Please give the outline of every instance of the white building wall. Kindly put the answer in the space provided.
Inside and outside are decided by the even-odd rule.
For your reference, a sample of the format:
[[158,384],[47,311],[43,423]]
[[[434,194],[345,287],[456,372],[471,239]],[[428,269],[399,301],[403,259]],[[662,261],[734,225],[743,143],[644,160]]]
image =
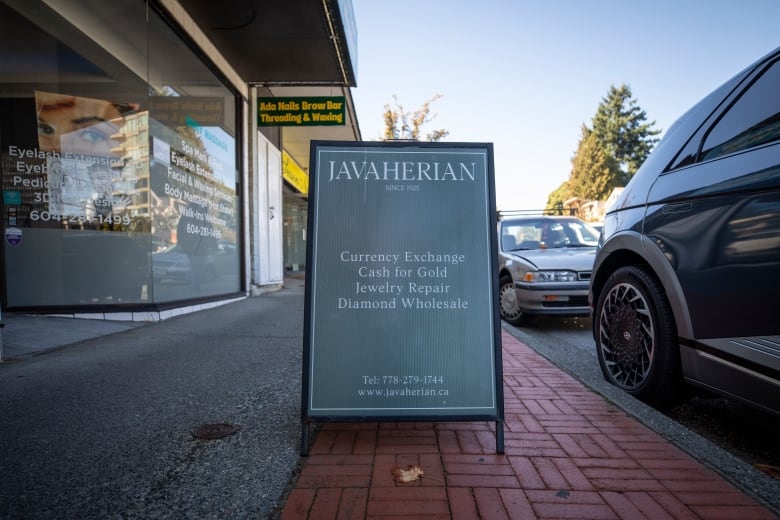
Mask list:
[[282,169],[281,152],[259,132],[255,132],[254,171],[250,206],[251,230],[251,281],[253,285],[262,286],[278,284],[283,281],[282,214]]

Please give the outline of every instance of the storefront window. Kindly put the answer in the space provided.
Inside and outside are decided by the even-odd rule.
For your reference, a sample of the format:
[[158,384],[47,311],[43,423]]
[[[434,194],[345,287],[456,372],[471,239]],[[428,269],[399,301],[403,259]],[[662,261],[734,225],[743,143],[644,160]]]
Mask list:
[[240,290],[239,211],[237,188],[236,97],[151,9],[139,1],[55,1],[5,0],[0,3],[0,139],[2,161],[4,286],[8,309],[155,304],[235,293]]
[[305,271],[306,257],[306,232],[308,211],[305,202],[293,197],[286,197],[284,201],[284,263],[286,271],[296,272]]

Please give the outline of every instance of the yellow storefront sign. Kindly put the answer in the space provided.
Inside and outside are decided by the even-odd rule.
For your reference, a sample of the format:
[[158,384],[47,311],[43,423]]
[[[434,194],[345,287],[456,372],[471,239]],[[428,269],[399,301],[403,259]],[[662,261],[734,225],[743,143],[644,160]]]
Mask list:
[[258,126],[332,126],[337,125],[344,126],[346,122],[346,106],[345,97],[318,97],[282,97],[258,98],[258,117],[257,122]]
[[304,171],[286,151],[283,151],[282,160],[282,168],[283,178],[291,185],[301,193],[308,194],[309,180],[308,174]]

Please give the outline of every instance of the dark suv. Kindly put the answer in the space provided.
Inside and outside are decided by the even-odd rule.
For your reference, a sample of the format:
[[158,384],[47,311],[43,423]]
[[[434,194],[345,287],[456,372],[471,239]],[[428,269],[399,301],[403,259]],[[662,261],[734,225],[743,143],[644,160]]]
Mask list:
[[780,47],[733,77],[687,112],[673,124],[606,215],[590,282],[589,299],[593,312],[593,330],[600,366],[607,380],[648,403],[661,407],[676,401],[695,387],[740,400],[780,415]]

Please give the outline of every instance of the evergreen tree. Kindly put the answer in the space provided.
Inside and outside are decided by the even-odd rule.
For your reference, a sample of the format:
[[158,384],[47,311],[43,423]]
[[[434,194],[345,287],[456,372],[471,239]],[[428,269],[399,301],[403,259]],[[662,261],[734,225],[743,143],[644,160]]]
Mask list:
[[572,198],[572,194],[569,182],[568,180],[562,183],[559,187],[548,195],[548,200],[545,208],[545,212],[554,213],[560,208],[562,209],[565,201]]
[[583,125],[582,134],[577,151],[572,159],[572,168],[569,183],[577,197],[590,200],[605,200],[616,186],[622,185],[613,173],[619,171],[616,160],[612,156],[608,155],[605,149],[598,140],[595,132]]
[[607,154],[614,159],[614,164],[610,164],[615,186],[623,186],[630,180],[647,157],[658,140],[657,136],[661,130],[654,129],[655,121],[648,123],[646,112],[638,106],[629,86],[623,84],[619,87],[611,86],[606,96],[602,100],[592,121],[592,131]]

